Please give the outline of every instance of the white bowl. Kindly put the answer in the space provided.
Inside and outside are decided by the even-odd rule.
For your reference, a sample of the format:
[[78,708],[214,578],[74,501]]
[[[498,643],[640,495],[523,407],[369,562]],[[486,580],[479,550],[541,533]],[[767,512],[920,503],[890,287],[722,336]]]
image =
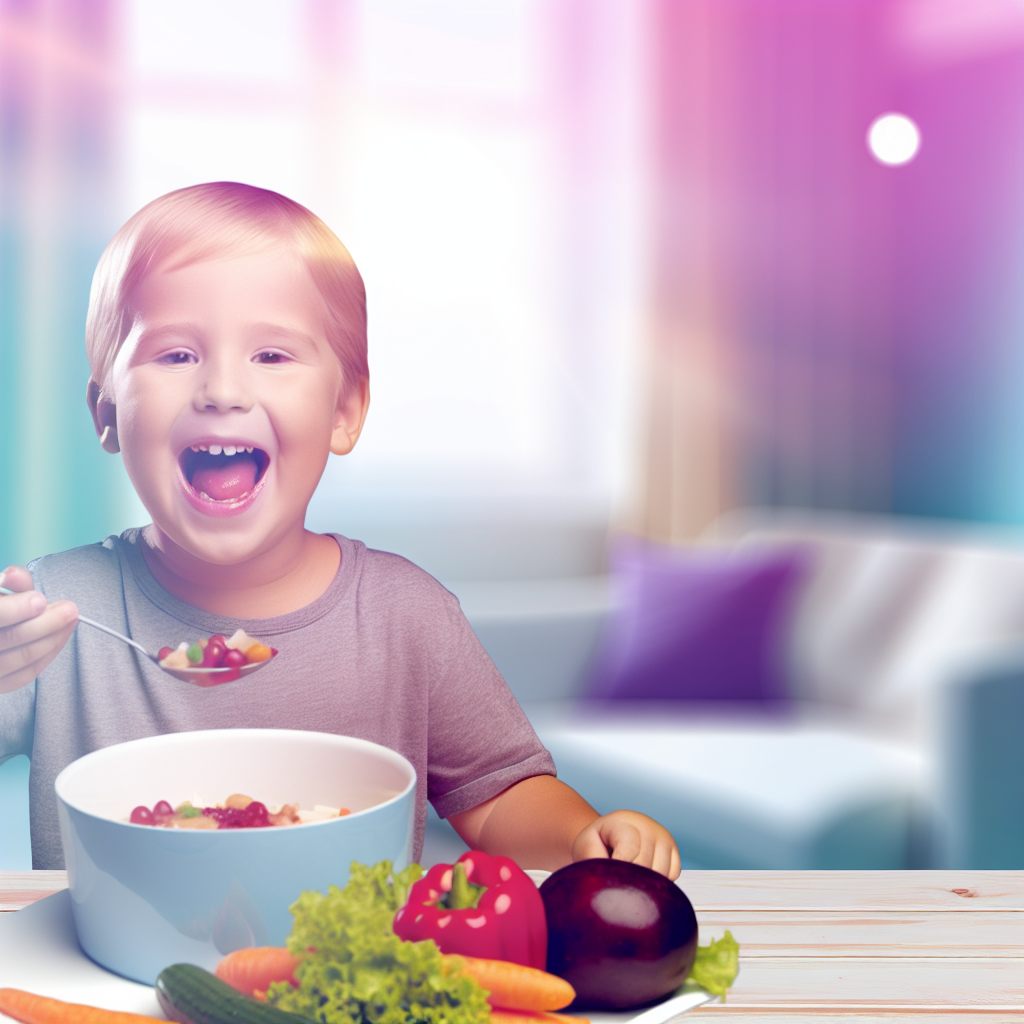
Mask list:
[[[401,868],[410,863],[414,831],[416,772],[402,755],[370,741],[330,734],[285,730],[238,729],[177,733],[117,744],[86,755],[65,768],[55,780],[59,818],[76,929],[83,949],[95,961],[121,975],[149,984],[170,963],[190,962],[211,970],[225,953],[248,946],[283,945],[292,925],[288,908],[302,890],[346,884],[351,861],[371,864],[386,858]],[[266,804],[347,807],[351,815],[320,822],[282,827],[212,830],[169,829],[131,824],[127,820],[133,808],[166,799],[174,806],[198,794],[217,803],[238,791]]]

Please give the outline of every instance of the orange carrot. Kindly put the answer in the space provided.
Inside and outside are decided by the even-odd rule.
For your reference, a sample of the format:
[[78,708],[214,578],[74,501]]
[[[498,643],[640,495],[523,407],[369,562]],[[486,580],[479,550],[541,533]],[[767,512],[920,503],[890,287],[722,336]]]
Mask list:
[[25,1024],[140,1024],[157,1021],[158,1018],[132,1013],[108,1010],[86,1005],[69,1003],[12,988],[0,988],[0,1012]]
[[536,1012],[512,1010],[500,1007],[493,1007],[490,1016],[491,1024],[590,1024],[589,1019],[570,1016],[565,1014],[548,1012]]
[[286,949],[278,947],[256,947],[236,950],[223,958],[218,964],[215,971],[216,976],[243,994],[251,996],[257,991],[265,991],[271,983],[281,981],[295,982],[293,974],[300,961]]
[[506,961],[477,958],[452,954],[445,957],[448,962],[473,978],[489,993],[487,1002],[500,1009],[540,1012],[557,1010],[569,1005],[575,997],[575,991],[569,983],[561,978],[538,969]]

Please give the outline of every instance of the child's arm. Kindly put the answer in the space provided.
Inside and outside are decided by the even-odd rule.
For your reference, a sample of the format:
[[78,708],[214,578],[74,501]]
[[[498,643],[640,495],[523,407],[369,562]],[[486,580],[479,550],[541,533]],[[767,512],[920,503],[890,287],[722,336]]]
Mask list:
[[601,816],[575,791],[549,774],[524,779],[482,805],[449,817],[451,824],[470,847],[489,853],[510,856],[524,867],[555,870],[577,860],[606,857],[634,862],[649,867],[674,880],[680,874],[680,860],[677,847],[670,834],[654,820],[637,812],[621,810]]
[[27,569],[9,566],[0,576],[0,586],[17,593],[10,595],[0,594],[0,693],[11,692],[32,682],[57,655],[67,642],[77,624],[79,612],[71,601],[57,601],[49,605],[43,595],[33,590],[33,579]]

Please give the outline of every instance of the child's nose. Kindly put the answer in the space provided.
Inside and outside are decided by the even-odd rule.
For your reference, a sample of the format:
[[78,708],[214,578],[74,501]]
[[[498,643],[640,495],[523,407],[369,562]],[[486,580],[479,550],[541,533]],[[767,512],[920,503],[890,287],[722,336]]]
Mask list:
[[206,372],[201,377],[195,398],[195,405],[198,411],[215,411],[219,412],[238,411],[246,412],[252,407],[253,401],[246,383],[245,368],[233,365],[229,360],[214,360],[206,361],[205,368]]

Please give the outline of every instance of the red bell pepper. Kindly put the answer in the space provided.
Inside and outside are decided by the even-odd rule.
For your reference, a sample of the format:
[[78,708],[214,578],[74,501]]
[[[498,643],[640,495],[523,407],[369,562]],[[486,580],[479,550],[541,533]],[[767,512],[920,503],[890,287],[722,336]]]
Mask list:
[[409,900],[396,914],[393,925],[394,932],[407,942],[433,939],[442,952],[514,962],[544,970],[546,964],[547,930],[544,906],[536,885],[511,858],[470,851],[461,856],[455,865],[436,864],[411,888]]

